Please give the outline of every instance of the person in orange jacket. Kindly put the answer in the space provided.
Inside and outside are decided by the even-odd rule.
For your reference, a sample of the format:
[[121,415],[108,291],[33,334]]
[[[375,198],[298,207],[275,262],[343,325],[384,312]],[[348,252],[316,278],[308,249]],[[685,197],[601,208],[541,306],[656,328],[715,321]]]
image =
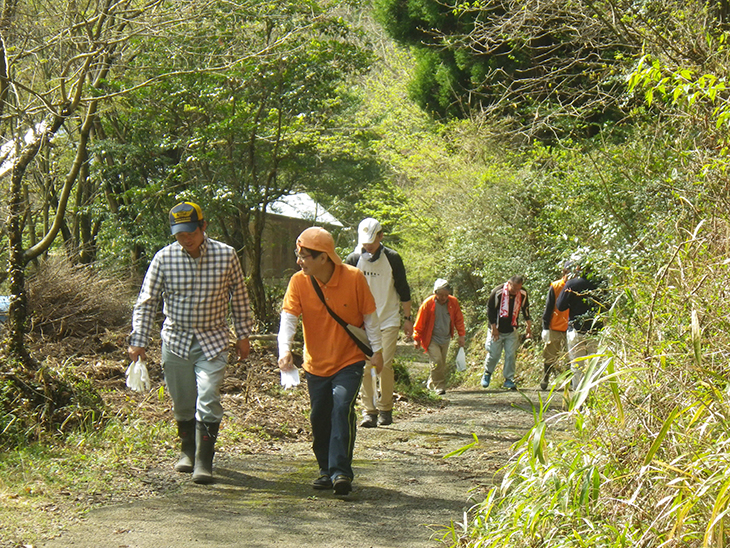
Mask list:
[[447,281],[440,278],[434,283],[434,294],[427,298],[420,306],[414,326],[413,335],[415,348],[422,348],[429,356],[431,367],[427,387],[440,395],[445,394],[446,380],[446,358],[450,342],[455,330],[458,334],[458,347],[465,347],[465,330],[463,314],[457,299],[451,295],[451,291]]

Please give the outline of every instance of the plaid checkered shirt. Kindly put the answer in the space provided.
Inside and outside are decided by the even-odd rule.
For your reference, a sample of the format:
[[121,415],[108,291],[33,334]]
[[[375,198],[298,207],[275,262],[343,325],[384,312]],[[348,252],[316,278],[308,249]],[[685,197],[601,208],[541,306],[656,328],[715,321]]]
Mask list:
[[206,357],[212,359],[228,347],[229,328],[226,320],[229,304],[234,327],[239,340],[250,336],[253,321],[250,310],[248,296],[240,263],[233,248],[206,236],[200,247],[200,257],[194,260],[176,241],[157,252],[149,267],[133,311],[132,330],[130,346],[147,347],[160,300],[164,301],[163,312],[165,316],[161,334],[162,340],[174,354],[187,360],[194,336],[199,343]]

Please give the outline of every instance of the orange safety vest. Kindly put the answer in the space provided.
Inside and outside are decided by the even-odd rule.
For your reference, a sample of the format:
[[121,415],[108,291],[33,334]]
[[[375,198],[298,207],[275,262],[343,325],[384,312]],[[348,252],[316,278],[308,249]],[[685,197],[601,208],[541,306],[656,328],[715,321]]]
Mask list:
[[[569,319],[569,310],[560,311],[554,306],[549,327],[552,330],[565,332],[567,331]],[[565,278],[562,278],[551,283],[554,293],[556,303],[563,290],[566,282]]]

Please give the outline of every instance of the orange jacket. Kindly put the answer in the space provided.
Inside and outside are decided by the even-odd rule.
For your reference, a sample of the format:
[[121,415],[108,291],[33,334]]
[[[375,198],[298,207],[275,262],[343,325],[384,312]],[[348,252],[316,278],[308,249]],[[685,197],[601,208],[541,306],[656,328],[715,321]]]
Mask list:
[[[418,311],[417,317],[414,325],[413,338],[427,353],[430,344],[435,320],[435,294],[433,294],[422,303]],[[450,337],[453,337],[455,327],[459,336],[465,336],[464,318],[458,300],[454,297],[450,295],[448,297],[447,306],[451,321],[450,324]]]

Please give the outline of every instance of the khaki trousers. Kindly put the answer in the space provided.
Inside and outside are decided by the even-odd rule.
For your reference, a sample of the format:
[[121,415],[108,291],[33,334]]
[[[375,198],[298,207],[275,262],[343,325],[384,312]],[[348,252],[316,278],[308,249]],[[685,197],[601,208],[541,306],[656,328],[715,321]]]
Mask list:
[[430,369],[430,376],[428,380],[427,387],[432,390],[446,390],[446,360],[449,347],[449,343],[442,344],[440,345],[432,341],[428,349],[428,354],[431,362]]
[[549,330],[549,336],[547,344],[545,344],[542,355],[543,355],[545,370],[550,371],[554,370],[554,366],[560,361],[566,357],[568,352],[567,343],[566,332],[553,330]]
[[375,414],[379,411],[392,411],[393,405],[394,381],[394,374],[392,364],[396,351],[399,327],[391,327],[381,330],[383,349],[383,369],[380,375],[374,375],[374,368],[368,362],[364,370],[361,392],[363,405],[366,414]]

